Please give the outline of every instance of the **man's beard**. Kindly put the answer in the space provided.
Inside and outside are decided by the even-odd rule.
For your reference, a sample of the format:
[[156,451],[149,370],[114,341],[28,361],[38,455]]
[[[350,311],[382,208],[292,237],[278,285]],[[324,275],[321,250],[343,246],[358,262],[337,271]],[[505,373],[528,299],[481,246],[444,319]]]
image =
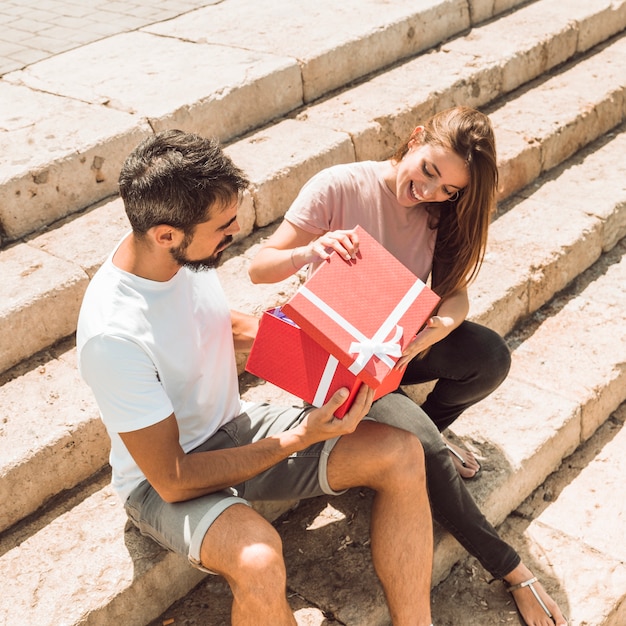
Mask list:
[[[170,249],[170,253],[176,262],[180,265],[196,272],[204,271],[218,267],[224,250],[221,250],[208,257],[198,260],[187,259],[186,252],[189,242],[186,238],[178,247]],[[233,239],[232,235],[227,235],[216,248],[217,249],[230,245]]]

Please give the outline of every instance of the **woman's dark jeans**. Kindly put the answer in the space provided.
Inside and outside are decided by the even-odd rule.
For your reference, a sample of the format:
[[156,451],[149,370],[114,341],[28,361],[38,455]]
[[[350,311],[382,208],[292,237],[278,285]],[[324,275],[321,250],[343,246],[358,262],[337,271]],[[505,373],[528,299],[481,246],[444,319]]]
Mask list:
[[511,362],[510,353],[502,337],[490,329],[465,320],[460,326],[430,349],[424,357],[410,361],[402,381],[402,386],[438,380],[421,408],[401,391],[389,394],[374,403],[369,415],[375,419],[413,432],[421,440],[425,453],[428,491],[434,518],[459,541],[468,552],[479,560],[483,566],[495,578],[502,578],[519,564],[520,558],[516,551],[501,538],[479,509],[454,466],[440,433],[454,422],[464,410],[486,397],[501,384],[508,374]]
[[375,402],[367,415],[377,421],[412,432],[421,441],[425,454],[427,484],[433,516],[445,529],[449,531],[470,554],[478,559],[485,569],[495,578],[502,578],[513,570],[520,562],[520,557],[514,549],[500,538],[496,531],[481,512],[456,469],[439,431],[420,407],[401,391],[388,394]]
[[402,380],[402,385],[411,385],[438,379],[434,388],[421,407],[441,432],[451,425],[464,410],[483,399],[499,386],[506,377],[510,368],[511,360],[509,349],[500,335],[488,328],[469,321],[465,321],[441,341],[433,345],[423,358],[414,358],[408,365]]

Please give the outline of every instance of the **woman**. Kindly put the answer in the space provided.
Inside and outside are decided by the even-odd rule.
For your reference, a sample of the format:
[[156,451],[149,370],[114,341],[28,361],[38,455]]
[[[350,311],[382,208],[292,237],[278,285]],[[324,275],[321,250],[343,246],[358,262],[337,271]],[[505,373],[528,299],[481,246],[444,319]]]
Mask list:
[[[250,266],[249,273],[253,282],[277,282],[308,263],[310,272],[334,250],[348,258],[357,253],[358,241],[352,229],[359,224],[424,282],[431,276],[431,287],[442,299],[437,312],[407,348],[396,366],[404,370],[402,386],[438,379],[422,407],[441,432],[450,425],[465,409],[487,396],[505,379],[510,366],[510,354],[502,338],[491,330],[466,320],[469,307],[467,285],[478,272],[485,250],[488,226],[494,209],[498,174],[493,130],[487,117],[473,109],[458,107],[437,114],[424,125],[416,128],[409,139],[389,161],[363,162],[335,166],[321,172],[307,183],[285,216],[285,220],[268,240]],[[473,478],[480,466],[471,452],[457,448],[446,441],[461,477]]]
[[310,273],[334,251],[349,259],[357,254],[359,241],[353,230],[359,224],[425,283],[430,278],[432,288],[441,298],[440,305],[425,327],[407,347],[395,366],[404,370],[402,385],[438,380],[421,409],[400,391],[385,396],[373,404],[370,417],[415,432],[425,448],[429,494],[435,517],[494,577],[505,581],[525,622],[538,625],[566,624],[560,610],[522,562],[516,551],[502,540],[480,511],[459,477],[472,478],[480,468],[472,453],[452,446],[439,434],[467,408],[491,393],[505,378],[510,366],[510,354],[502,338],[493,331],[465,319],[469,309],[467,285],[476,276],[484,256],[488,226],[494,209],[498,176],[494,134],[488,117],[465,106],[442,111],[414,130],[407,142],[386,162],[367,161],[334,166],[320,172],[304,186],[275,233],[267,240],[249,267],[250,279],[256,283],[281,281],[308,264]]

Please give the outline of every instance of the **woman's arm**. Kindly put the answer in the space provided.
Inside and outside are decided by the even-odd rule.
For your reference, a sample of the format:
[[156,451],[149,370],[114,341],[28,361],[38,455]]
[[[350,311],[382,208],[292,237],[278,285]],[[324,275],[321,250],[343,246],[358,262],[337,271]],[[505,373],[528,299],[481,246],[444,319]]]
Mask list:
[[405,349],[402,356],[396,364],[395,369],[404,369],[411,359],[415,358],[417,355],[444,338],[464,321],[469,311],[469,302],[467,288],[458,290],[441,302],[437,311],[437,315],[433,316],[428,320],[425,328],[419,332],[415,338]]
[[336,251],[347,259],[354,258],[358,249],[358,238],[352,230],[336,231],[326,233],[318,237],[284,220],[278,228],[267,240],[249,266],[248,271],[252,283],[272,283],[284,280],[309,263],[319,262],[327,259],[332,251]]

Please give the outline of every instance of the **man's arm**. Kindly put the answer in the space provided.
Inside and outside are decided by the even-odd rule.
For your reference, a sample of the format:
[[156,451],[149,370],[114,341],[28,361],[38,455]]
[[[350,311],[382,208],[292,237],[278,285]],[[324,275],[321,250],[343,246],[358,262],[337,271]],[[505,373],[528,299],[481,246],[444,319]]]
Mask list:
[[236,351],[249,352],[257,333],[259,325],[259,318],[237,311],[231,310],[232,329],[234,345]]
[[186,454],[179,444],[178,424],[174,413],[162,421],[146,428],[119,434],[122,440],[149,482],[165,501],[174,502],[190,499],[236,485],[257,475],[293,454],[315,443],[352,432],[370,409],[373,392],[363,384],[351,408],[341,420],[334,418],[333,413],[346,400],[348,393],[345,389],[337,391],[329,402],[321,408],[312,410],[298,427],[254,443],[235,448]]

